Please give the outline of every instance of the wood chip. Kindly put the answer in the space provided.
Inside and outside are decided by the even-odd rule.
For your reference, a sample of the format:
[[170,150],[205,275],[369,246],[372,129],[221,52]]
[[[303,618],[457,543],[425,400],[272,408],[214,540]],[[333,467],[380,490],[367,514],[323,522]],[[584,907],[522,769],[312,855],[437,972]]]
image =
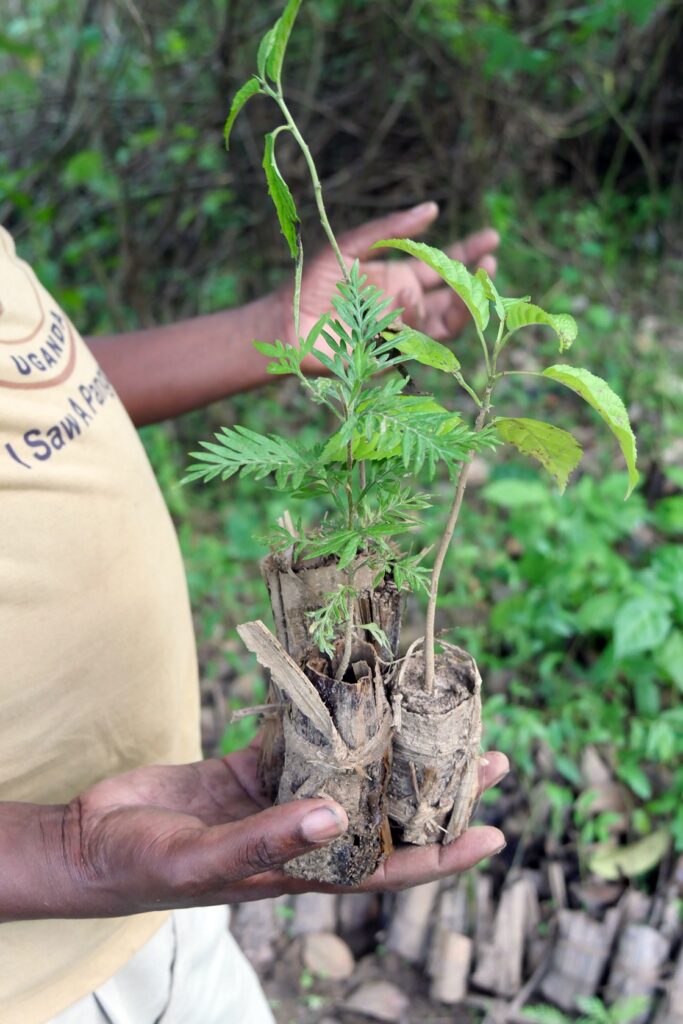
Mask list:
[[347,944],[335,934],[329,933],[317,933],[306,935],[303,941],[302,958],[305,966],[314,974],[321,978],[327,978],[333,980],[343,980],[349,978],[353,973],[355,965],[354,958]]
[[525,941],[531,928],[535,927],[539,917],[537,892],[534,883],[525,873],[518,878],[507,884],[502,893],[493,928],[493,939],[489,942],[483,942],[477,953],[477,964],[473,977],[474,983],[481,988],[501,996],[511,997],[521,988]]
[[399,1024],[405,1020],[405,1015],[409,1006],[409,999],[405,993],[394,984],[384,981],[375,981],[363,984],[350,995],[344,1002],[344,1008],[371,1019]]

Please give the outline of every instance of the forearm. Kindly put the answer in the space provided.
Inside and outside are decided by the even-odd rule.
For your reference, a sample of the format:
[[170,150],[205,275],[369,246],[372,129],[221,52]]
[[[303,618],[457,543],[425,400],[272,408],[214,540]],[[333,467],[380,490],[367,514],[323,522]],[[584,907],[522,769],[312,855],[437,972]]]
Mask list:
[[77,880],[71,866],[71,850],[73,830],[68,820],[70,816],[65,806],[2,802],[0,806],[0,922],[44,918],[56,918],[96,916],[90,904],[93,899],[86,880]]
[[140,426],[178,415],[222,398],[258,387],[268,380],[266,368],[269,360],[251,346],[251,340],[273,341],[281,323],[281,296],[275,293],[236,309],[121,335],[87,338],[89,346],[122,400],[136,425]]

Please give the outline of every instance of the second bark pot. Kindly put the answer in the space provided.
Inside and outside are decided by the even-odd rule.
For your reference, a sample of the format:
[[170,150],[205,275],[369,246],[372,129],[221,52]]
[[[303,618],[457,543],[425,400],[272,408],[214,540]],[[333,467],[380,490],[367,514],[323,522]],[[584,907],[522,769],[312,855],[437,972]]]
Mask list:
[[392,771],[389,786],[389,814],[403,842],[420,845],[453,841],[467,828],[477,797],[479,780],[478,771],[481,736],[481,679],[474,658],[461,648],[439,642],[444,651],[436,656],[433,694],[424,690],[424,656],[422,651],[408,654],[395,680],[393,703],[401,709],[395,716]]

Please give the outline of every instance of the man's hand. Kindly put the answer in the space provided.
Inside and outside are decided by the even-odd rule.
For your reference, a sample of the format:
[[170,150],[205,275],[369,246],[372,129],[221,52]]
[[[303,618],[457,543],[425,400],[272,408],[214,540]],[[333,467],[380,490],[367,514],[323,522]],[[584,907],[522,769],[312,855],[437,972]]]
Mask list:
[[[119,916],[152,910],[246,901],[316,888],[310,882],[288,878],[281,869],[285,861],[335,839],[348,825],[344,809],[327,799],[309,799],[271,807],[261,794],[256,773],[258,747],[254,744],[225,758],[181,766],[140,768],[97,784],[65,808],[38,808],[17,804],[4,805],[16,818],[8,821],[11,844],[2,854],[11,882],[9,894],[0,893],[0,918]],[[504,847],[504,837],[498,829],[484,826],[471,829],[449,846],[401,847],[359,889],[364,890],[397,890],[465,870]],[[496,784],[509,768],[506,756],[490,753],[481,769],[481,790]],[[21,808],[27,816],[24,829],[18,828]],[[40,836],[42,849],[35,849]]]
[[[378,251],[372,249],[372,244],[387,237],[414,237],[424,233],[438,215],[438,205],[432,201],[415,208],[372,221],[342,236],[339,240],[340,249],[349,267],[355,259],[359,259],[361,271],[366,274],[370,283],[378,287],[394,300],[392,308],[403,307],[402,320],[438,340],[452,339],[464,327],[469,317],[466,307],[435,271],[413,258],[387,260],[378,258]],[[301,332],[304,337],[323,312],[330,309],[340,275],[340,269],[333,251],[327,247],[305,267],[301,295]],[[493,276],[496,268],[495,251],[499,243],[499,235],[488,227],[451,246],[446,250],[450,256],[476,268],[483,267]],[[282,339],[296,345],[292,315],[293,287],[288,286],[280,293],[282,309]],[[321,365],[313,356],[304,360],[304,369],[311,373],[320,372]]]

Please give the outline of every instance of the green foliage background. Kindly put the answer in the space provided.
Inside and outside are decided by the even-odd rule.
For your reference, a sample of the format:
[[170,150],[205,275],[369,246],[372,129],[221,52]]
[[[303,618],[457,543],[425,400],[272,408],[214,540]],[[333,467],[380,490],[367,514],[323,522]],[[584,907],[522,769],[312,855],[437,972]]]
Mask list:
[[[502,232],[499,281],[506,293],[527,292],[548,309],[577,315],[586,362],[624,395],[639,434],[644,484],[624,506],[624,478],[595,416],[547,390],[512,389],[505,415],[543,414],[563,426],[580,422],[590,470],[560,498],[530,464],[496,464],[469,503],[444,583],[442,623],[479,658],[487,684],[487,743],[508,750],[534,811],[535,828],[578,837],[585,846],[615,836],[632,839],[663,821],[682,845],[683,540],[681,271],[683,6],[658,0],[415,0],[322,0],[305,4],[288,52],[287,91],[320,168],[330,217],[337,230],[429,197],[441,204],[437,245],[485,222]],[[0,36],[0,218],[83,332],[124,329],[214,310],[263,294],[292,269],[264,190],[261,136],[276,125],[270,105],[252,100],[234,129],[230,156],[223,149],[222,128],[231,96],[252,71],[257,40],[279,12],[279,4],[226,0],[6,0]],[[317,436],[312,414],[288,380],[247,401],[237,400],[144,434],[182,539],[206,676],[248,666],[229,636],[235,621],[267,613],[256,563],[264,550],[255,539],[283,508],[280,497],[247,479],[203,492],[178,488],[187,449],[218,426],[235,422],[276,432],[286,420],[301,439]],[[596,745],[625,787],[626,814],[599,810],[578,769],[588,744]],[[302,159],[284,139],[277,160],[297,200],[309,253],[321,237]],[[475,341],[466,333],[456,345],[463,366],[478,360]],[[425,518],[422,541],[434,542],[442,522],[436,510]],[[540,334],[519,362],[534,369]],[[420,631],[421,617],[409,609],[409,630]],[[420,387],[440,387],[426,370]]]

